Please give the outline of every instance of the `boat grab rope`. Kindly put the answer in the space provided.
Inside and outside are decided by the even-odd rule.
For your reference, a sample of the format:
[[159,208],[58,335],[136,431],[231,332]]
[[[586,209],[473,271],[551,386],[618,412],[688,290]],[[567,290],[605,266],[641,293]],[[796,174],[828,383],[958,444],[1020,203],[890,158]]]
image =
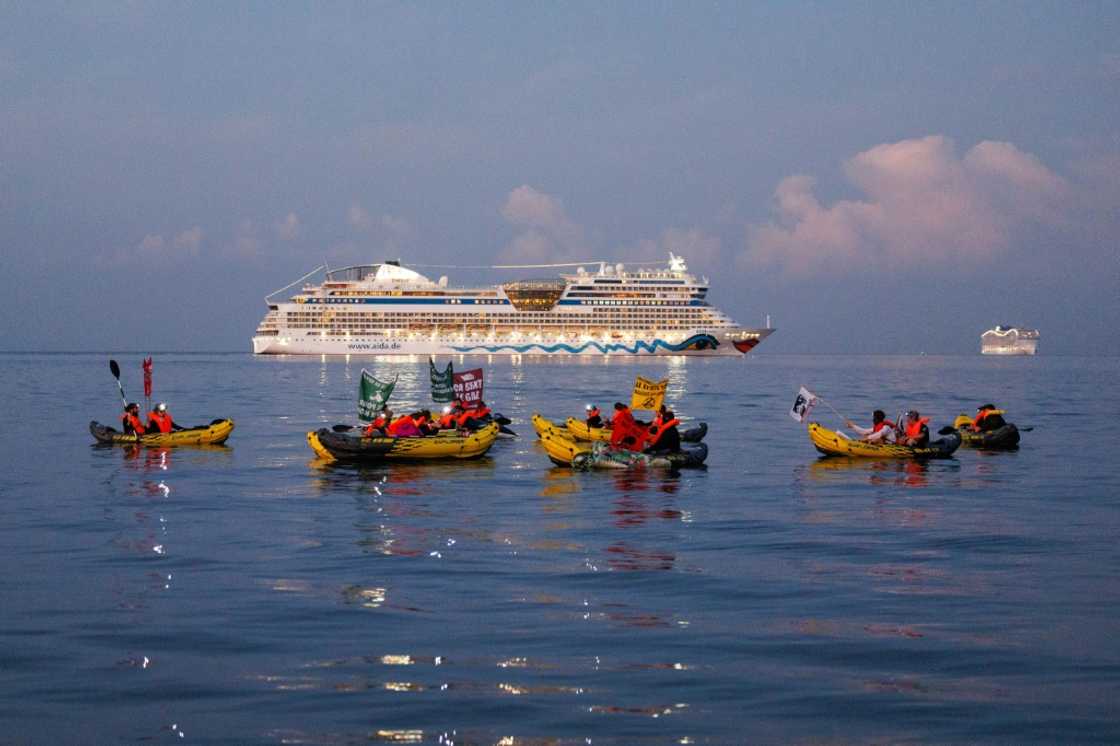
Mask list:
[[294,286],[317,273],[327,268],[326,263],[317,267],[291,283],[263,297],[267,305],[270,298]]
[[[425,268],[466,269],[484,270],[489,269],[528,269],[574,267],[591,265],[614,264],[603,260],[589,260],[582,262],[577,262],[546,264],[500,265],[459,265],[402,263],[402,266]],[[649,266],[666,264],[666,261],[649,261],[645,262],[624,262],[628,265]]]

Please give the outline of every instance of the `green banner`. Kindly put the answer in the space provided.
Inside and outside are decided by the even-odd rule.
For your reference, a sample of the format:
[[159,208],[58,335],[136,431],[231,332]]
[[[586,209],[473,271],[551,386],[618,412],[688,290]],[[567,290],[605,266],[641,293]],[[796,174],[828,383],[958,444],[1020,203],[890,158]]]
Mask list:
[[450,402],[454,400],[455,396],[453,389],[453,370],[451,361],[448,362],[446,370],[441,373],[436,367],[432,358],[429,358],[430,368],[431,392],[431,397],[433,402]]
[[396,376],[392,382],[386,383],[380,381],[363,368],[361,375],[361,379],[359,391],[358,414],[360,420],[368,422],[374,420],[381,409],[385,405],[391,394],[397,381]]

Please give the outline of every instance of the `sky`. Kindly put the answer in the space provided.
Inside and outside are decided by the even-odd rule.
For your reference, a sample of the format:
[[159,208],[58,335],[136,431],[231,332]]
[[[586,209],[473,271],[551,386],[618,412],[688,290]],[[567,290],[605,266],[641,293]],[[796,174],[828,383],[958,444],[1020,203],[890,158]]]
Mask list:
[[[247,350],[267,295],[324,262],[334,267],[397,258],[417,264],[477,265],[597,260],[652,261],[683,253],[692,271],[711,278],[711,301],[745,326],[760,325],[768,313],[778,331],[755,352],[973,354],[983,331],[999,322],[1041,329],[1040,354],[1117,354],[1120,309],[1120,2],[793,2],[69,3],[0,1],[0,243],[6,288],[0,350]],[[453,284],[502,281],[501,273],[445,269]]]

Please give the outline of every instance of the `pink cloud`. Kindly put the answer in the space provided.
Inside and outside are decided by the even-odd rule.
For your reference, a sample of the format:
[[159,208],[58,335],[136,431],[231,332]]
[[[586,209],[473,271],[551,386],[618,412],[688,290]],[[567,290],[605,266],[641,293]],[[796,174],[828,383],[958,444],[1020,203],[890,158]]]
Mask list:
[[1067,184],[1037,159],[1009,143],[984,141],[958,158],[952,141],[940,135],[880,145],[858,154],[844,164],[844,172],[850,182],[867,196],[862,200],[839,200],[830,205],[822,205],[814,194],[814,179],[800,174],[783,179],[775,191],[775,221],[748,227],[747,247],[739,259],[746,264],[777,265],[794,274],[843,271],[872,266],[889,269],[963,262],[986,262],[1006,252],[1018,234],[1032,225],[1059,220],[1067,194]]
[[559,199],[524,184],[511,191],[501,209],[501,213],[507,222],[523,230],[500,252],[499,259],[504,262],[537,263],[579,260],[588,259],[584,229],[567,216],[563,203]]

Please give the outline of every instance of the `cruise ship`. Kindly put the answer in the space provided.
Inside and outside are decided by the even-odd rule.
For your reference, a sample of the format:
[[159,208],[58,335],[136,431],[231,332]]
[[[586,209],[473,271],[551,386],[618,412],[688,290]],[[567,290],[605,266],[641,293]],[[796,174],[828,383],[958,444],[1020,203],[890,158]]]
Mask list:
[[[575,272],[550,279],[510,281],[499,285],[473,288],[449,286],[445,276],[434,281],[397,260],[332,270],[321,267],[265,298],[268,309],[251,342],[254,354],[322,355],[353,354],[390,355],[522,354],[647,356],[652,355],[743,356],[775,330],[771,328],[743,328],[708,302],[709,280],[691,275],[683,258],[670,253],[668,262],[650,268],[600,262],[554,265],[495,266],[495,270],[575,266]],[[304,284],[296,294],[281,303],[271,300],[318,273],[324,273],[321,284]]]
[[1013,327],[998,324],[995,328],[985,331],[981,336],[981,353],[985,355],[1035,355],[1040,335],[1038,330]]

